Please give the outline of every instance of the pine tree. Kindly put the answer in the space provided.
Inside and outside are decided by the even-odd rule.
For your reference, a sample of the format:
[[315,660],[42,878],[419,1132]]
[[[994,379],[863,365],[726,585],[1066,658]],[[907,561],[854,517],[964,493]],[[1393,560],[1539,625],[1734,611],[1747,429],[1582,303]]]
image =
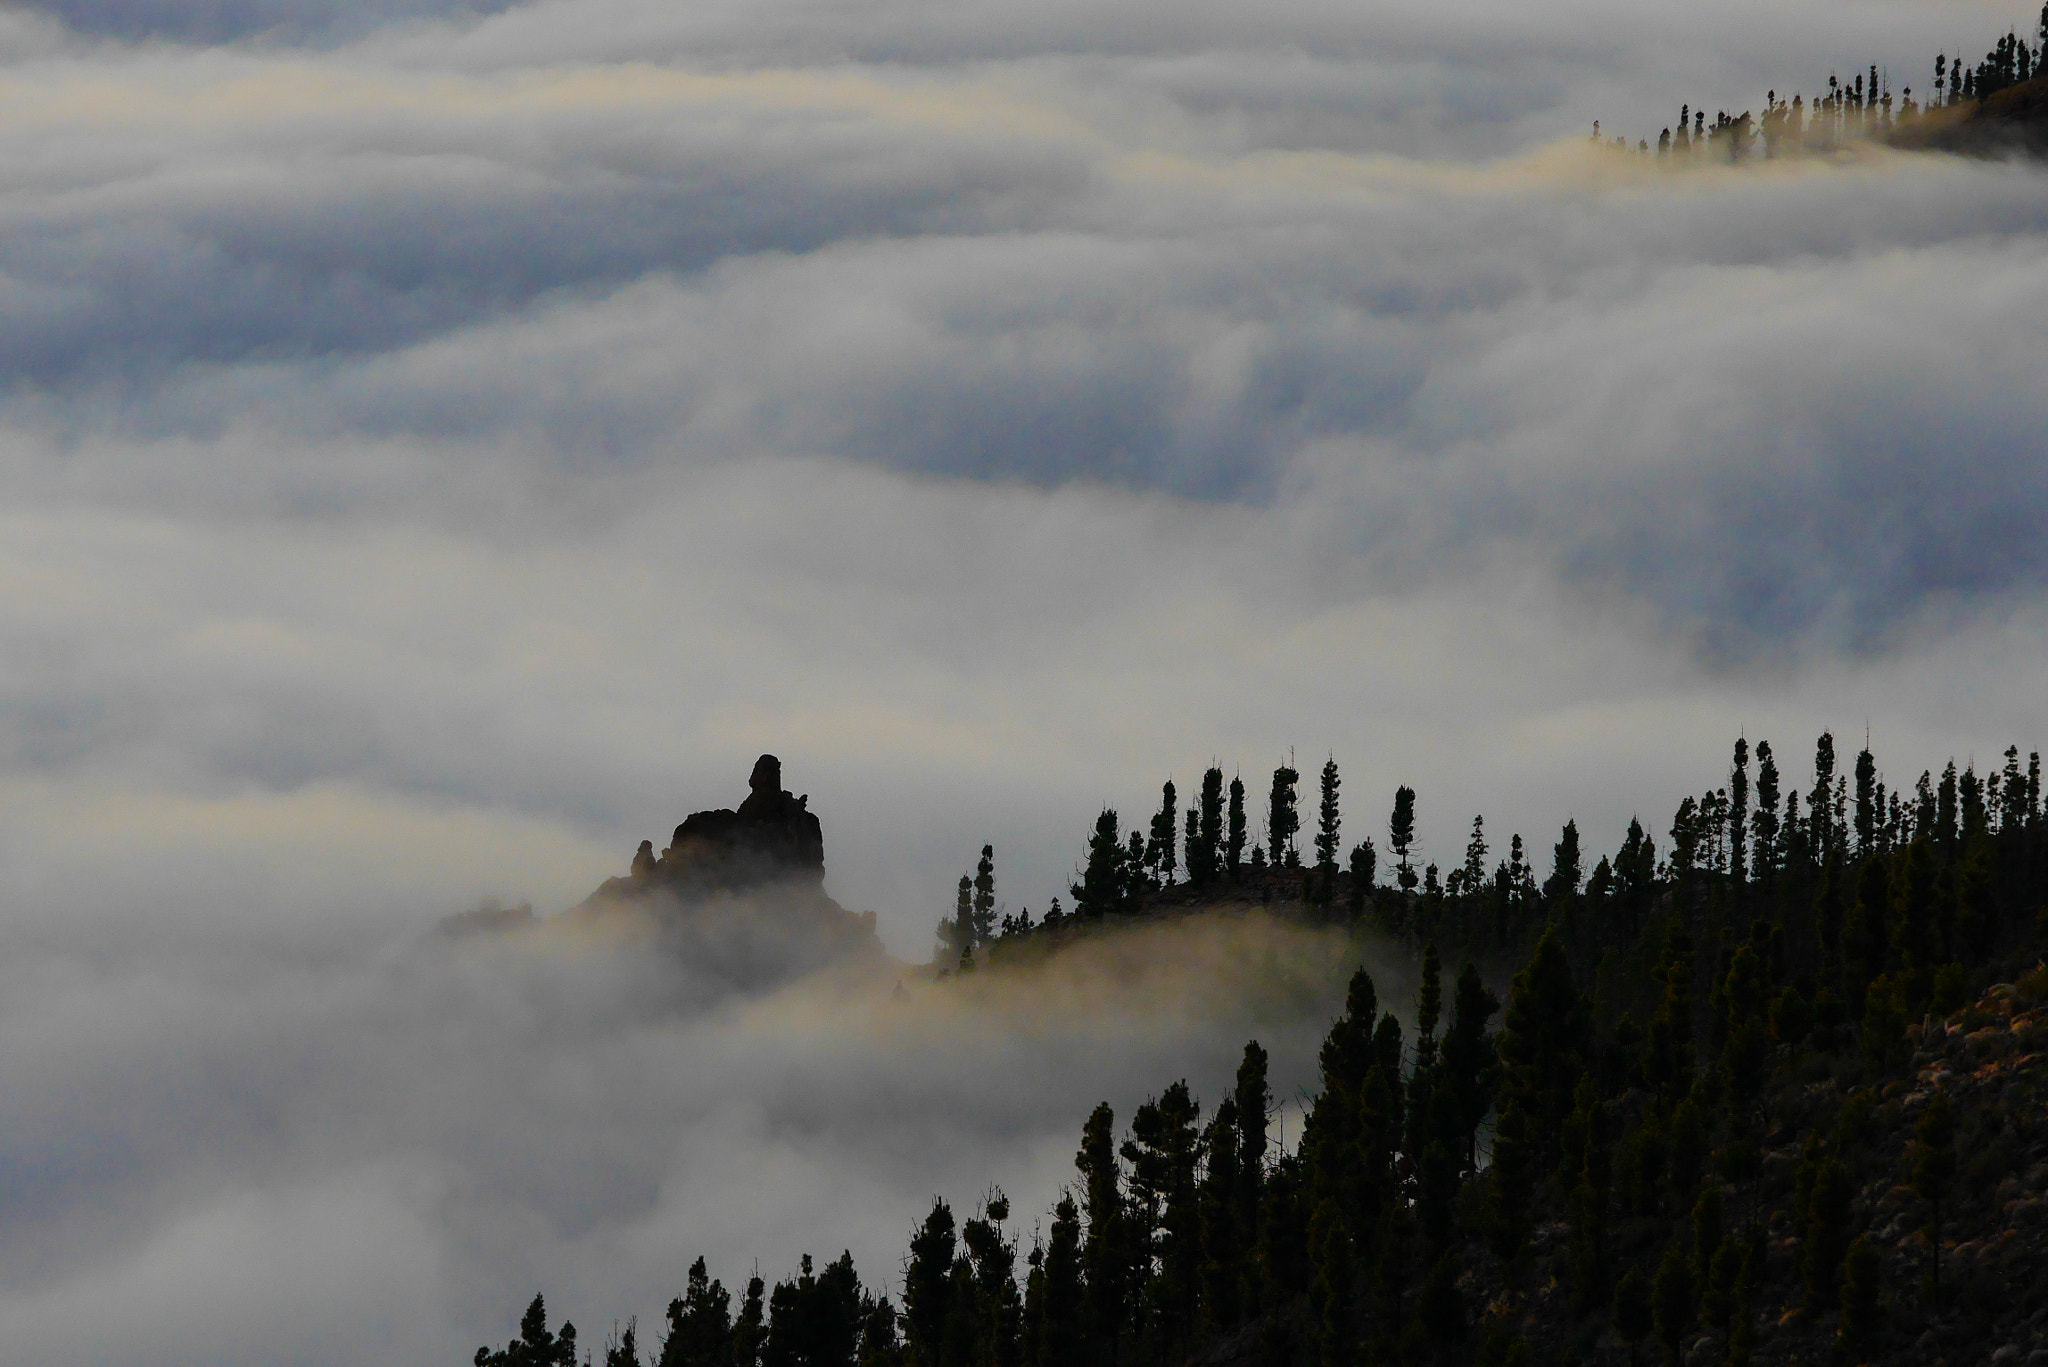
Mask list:
[[1235,1328],[1243,1314],[1245,1243],[1241,1203],[1241,1181],[1238,1169],[1242,1150],[1242,1137],[1235,1097],[1224,1097],[1202,1138],[1203,1166],[1200,1195],[1201,1262],[1201,1311],[1204,1334],[1212,1338]]
[[[1267,1125],[1274,1106],[1268,1080],[1268,1054],[1255,1039],[1247,1042],[1236,1076],[1232,1100],[1238,1127],[1238,1151],[1235,1166],[1238,1182],[1236,1227],[1247,1246],[1246,1260],[1241,1270],[1249,1289],[1256,1280],[1250,1266],[1248,1245],[1263,1225],[1263,1199],[1267,1165],[1268,1142]],[[1254,1304],[1256,1297],[1247,1295],[1247,1306]]]
[[953,1272],[957,1244],[955,1219],[948,1204],[939,1199],[911,1239],[905,1269],[903,1317],[907,1345],[915,1362],[936,1366],[948,1362],[949,1332],[955,1290]]
[[1298,772],[1290,765],[1282,765],[1274,770],[1269,800],[1268,835],[1271,865],[1276,869],[1298,863],[1298,852],[1294,843],[1299,827],[1297,799]]
[[1899,875],[1890,882],[1891,920],[1896,948],[1912,983],[1907,1006],[1916,1008],[1923,1001],[1934,968],[1941,959],[1936,942],[1937,855],[1933,843],[1924,835],[1915,837],[1895,864]]
[[963,874],[958,885],[954,912],[940,921],[936,929],[937,947],[935,953],[935,962],[945,969],[956,968],[963,956],[971,953],[974,940],[974,930],[971,901],[971,879]]
[[1574,1112],[1567,1123],[1565,1144],[1568,1175],[1577,1178],[1569,1185],[1568,1206],[1571,1225],[1571,1264],[1579,1305],[1588,1312],[1607,1302],[1607,1226],[1610,1201],[1611,1167],[1600,1098],[1593,1080],[1587,1076],[1579,1081]]
[[1823,862],[1836,850],[1839,834],[1834,827],[1832,797],[1836,763],[1833,737],[1830,732],[1823,732],[1816,742],[1815,763],[1815,783],[1808,800],[1809,820],[1812,827],[1811,842],[1814,857]]
[[1767,885],[1773,881],[1780,862],[1780,776],[1768,741],[1760,741],[1756,748],[1758,771],[1756,790],[1756,808],[1752,824],[1753,842],[1752,871],[1755,881]]
[[1079,1211],[1071,1195],[1063,1192],[1055,1210],[1044,1258],[1044,1299],[1043,1320],[1038,1332],[1039,1355],[1031,1367],[1064,1367],[1082,1360],[1083,1326],[1083,1292],[1081,1276],[1081,1232]]
[[766,1339],[764,1284],[758,1274],[749,1278],[741,1310],[735,1322],[733,1334],[733,1361],[736,1367],[758,1367]]
[[1105,1364],[1118,1363],[1130,1320],[1128,1279],[1131,1261],[1127,1245],[1125,1200],[1114,1145],[1114,1116],[1108,1104],[1099,1104],[1086,1123],[1076,1165],[1081,1178],[1085,1227],[1081,1256],[1083,1292],[1081,1323],[1090,1362]]
[[1746,872],[1749,804],[1749,749],[1746,739],[1739,738],[1735,745],[1728,790],[1729,797],[1728,824],[1729,871],[1736,882],[1740,882]]
[[720,1283],[709,1279],[705,1260],[699,1256],[688,1270],[685,1296],[671,1301],[666,1312],[669,1329],[657,1367],[724,1367],[731,1360],[733,1334],[729,1295]]
[[1397,866],[1397,881],[1403,892],[1412,892],[1418,880],[1409,861],[1415,833],[1415,790],[1405,785],[1399,785],[1396,792],[1394,805],[1389,822],[1390,847],[1396,856]]
[[1350,883],[1348,893],[1348,908],[1354,919],[1363,914],[1376,881],[1376,854],[1370,838],[1352,849],[1349,860]]
[[1856,897],[1844,921],[1841,949],[1843,985],[1852,1018],[1862,1017],[1868,988],[1885,970],[1888,958],[1888,940],[1886,929],[1890,896],[1887,860],[1875,855],[1861,860],[1857,875]]
[[996,920],[992,845],[985,844],[981,852],[973,884],[973,914],[974,942],[978,945],[987,945],[994,937]]
[[883,1297],[865,1302],[860,1333],[860,1349],[857,1367],[905,1367],[904,1357],[898,1335],[899,1317],[889,1298]]
[[1007,1198],[997,1189],[986,1203],[983,1215],[963,1223],[960,1237],[972,1270],[970,1304],[962,1307],[970,1317],[969,1337],[976,1357],[1000,1367],[1020,1367],[1022,1308],[1015,1279],[1016,1247],[1001,1226],[1010,1213]]
[[1173,1357],[1184,1352],[1195,1327],[1201,1272],[1200,1212],[1196,1174],[1200,1155],[1198,1120],[1201,1107],[1182,1080],[1138,1108],[1133,1117],[1130,1140],[1122,1146],[1122,1155],[1130,1166],[1127,1206],[1134,1224],[1133,1241],[1156,1271],[1148,1287],[1149,1328],[1154,1347]]
[[1553,851],[1553,871],[1544,886],[1545,897],[1554,901],[1560,901],[1576,894],[1583,879],[1579,834],[1575,820],[1568,820]]
[[1476,894],[1486,883],[1485,864],[1488,848],[1484,835],[1483,816],[1475,815],[1460,875],[1461,891],[1468,895]]
[[637,1335],[637,1324],[635,1320],[629,1319],[622,1336],[615,1341],[608,1341],[605,1356],[605,1367],[643,1367],[638,1354]]
[[577,1335],[574,1324],[564,1321],[559,1334],[548,1332],[544,1297],[537,1293],[521,1318],[519,1339],[509,1342],[504,1350],[493,1352],[486,1346],[478,1348],[473,1359],[474,1367],[577,1367],[576,1350]]
[[1087,862],[1080,881],[1069,886],[1075,901],[1073,915],[1092,919],[1123,911],[1129,887],[1124,873],[1125,855],[1120,836],[1118,814],[1113,808],[1104,808],[1098,818],[1094,832],[1089,841]]
[[1222,869],[1223,833],[1223,781],[1220,768],[1212,766],[1204,772],[1197,812],[1189,814],[1196,822],[1187,850],[1187,866],[1190,879],[1200,885],[1206,885],[1214,881]]
[[1547,1165],[1554,1160],[1561,1125],[1572,1109],[1581,1067],[1586,1012],[1555,929],[1546,930],[1527,964],[1514,978],[1499,1043],[1499,1053],[1508,1070],[1506,1089],[1526,1113],[1535,1146]]
[[1442,1043],[1438,1090],[1447,1114],[1448,1138],[1462,1153],[1464,1171],[1476,1171],[1476,1132],[1490,1106],[1495,1055],[1493,1038],[1488,1031],[1488,1020],[1499,1011],[1499,1002],[1484,985],[1475,967],[1468,962],[1462,969],[1455,988],[1452,1019]]
[[1517,1101],[1508,1100],[1496,1126],[1491,1163],[1487,1171],[1485,1224],[1490,1248],[1503,1263],[1512,1264],[1519,1258],[1529,1234],[1529,1207],[1533,1185],[1533,1156],[1530,1151],[1527,1117]]
[[1335,883],[1340,826],[1339,790],[1341,785],[1337,763],[1333,756],[1327,759],[1320,776],[1320,795],[1318,829],[1314,841],[1317,871],[1323,882],[1323,899],[1327,900]]
[[1319,1367],[1353,1367],[1357,1354],[1351,1314],[1355,1263],[1350,1235],[1342,1212],[1334,1198],[1321,1201],[1311,1216],[1309,1228],[1310,1252],[1314,1271],[1309,1293]]
[[1178,864],[1176,852],[1177,824],[1177,795],[1174,783],[1169,779],[1163,784],[1160,810],[1153,817],[1145,859],[1148,867],[1162,888],[1174,884]]
[[1418,1038],[1418,1058],[1433,1057],[1436,1027],[1439,1020],[1442,1006],[1441,959],[1433,941],[1425,945],[1422,959],[1421,978],[1418,992],[1416,1018]]
[[1955,1129],[1951,1105],[1946,1092],[1936,1091],[1927,1101],[1916,1124],[1912,1153],[1912,1183],[1915,1194],[1928,1204],[1927,1232],[1930,1260],[1928,1287],[1930,1303],[1939,1304],[1941,1298],[1940,1251],[1943,1200],[1947,1195],[1956,1168]]
[[1694,1056],[1691,980],[1692,941],[1682,918],[1674,916],[1668,924],[1662,966],[1658,973],[1662,987],[1658,1007],[1650,1019],[1643,1067],[1646,1079],[1661,1098],[1667,1101],[1686,1092],[1691,1085]]

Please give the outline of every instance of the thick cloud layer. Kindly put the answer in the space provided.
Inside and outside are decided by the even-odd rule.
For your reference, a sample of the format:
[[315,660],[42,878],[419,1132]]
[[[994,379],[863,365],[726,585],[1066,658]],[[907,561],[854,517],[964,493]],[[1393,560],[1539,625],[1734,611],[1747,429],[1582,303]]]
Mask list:
[[1396,782],[1420,788],[1424,847],[1453,858],[1473,811],[1539,845],[1570,815],[1598,848],[1719,779],[1734,734],[1771,737],[1792,776],[1817,731],[1873,740],[1892,777],[2038,736],[2048,625],[2047,177],[2034,167],[1857,151],[1824,161],[1672,172],[1585,145],[1589,123],[1652,141],[1680,104],[1738,110],[1875,60],[1920,85],[1937,49],[2033,23],[2023,7],[1758,5],[1046,4],[251,1],[17,6],[0,15],[0,1004],[6,1032],[0,1321],[40,1361],[424,1360],[466,1350],[541,1285],[574,1315],[655,1311],[696,1251],[769,1271],[848,1245],[879,1276],[933,1184],[964,1203],[1001,1181],[1034,1213],[1064,1173],[1084,1110],[1188,1075],[1209,1093],[1254,1025],[1302,1067],[1337,979],[1301,968],[1301,1000],[1223,1010],[1242,985],[1204,960],[1173,973],[1202,1009],[1040,1018],[1011,1002],[885,1017],[862,988],[739,999],[630,956],[421,951],[420,930],[485,895],[567,906],[693,809],[735,802],[755,754],[772,749],[825,822],[829,888],[915,958],[983,841],[996,843],[1000,896],[1042,911],[1102,803],[1144,814],[1166,776],[1337,754],[1350,841],[1379,832]]
[[786,1276],[800,1253],[851,1250],[872,1279],[891,1285],[908,1223],[942,1193],[971,1212],[997,1180],[1015,1197],[1024,1230],[1070,1177],[1081,1109],[1107,1098],[1122,1110],[1183,1075],[1212,1099],[1228,1087],[1245,1037],[1271,1044],[1283,1097],[1311,1079],[1323,1010],[1355,959],[1340,941],[1252,920],[1209,921],[1086,948],[1048,970],[897,990],[893,971],[826,974],[768,994],[739,993],[644,944],[607,948],[552,934],[501,942],[391,943],[380,953],[267,954],[260,939],[225,952],[49,954],[0,978],[7,1038],[4,1215],[14,1235],[0,1259],[0,1324],[23,1357],[41,1362],[461,1361],[486,1333],[498,1337],[535,1286],[590,1332],[634,1311],[656,1320],[695,1255],[742,1281],[754,1264]]

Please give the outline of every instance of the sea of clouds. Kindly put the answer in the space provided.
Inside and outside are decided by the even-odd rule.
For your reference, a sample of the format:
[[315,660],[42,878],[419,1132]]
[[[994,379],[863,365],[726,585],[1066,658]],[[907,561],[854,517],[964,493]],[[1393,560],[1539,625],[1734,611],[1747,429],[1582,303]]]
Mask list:
[[[1474,811],[1543,849],[1572,815],[1597,851],[1720,779],[1733,737],[1772,738],[1795,784],[1823,727],[1852,751],[1868,729],[1889,777],[2039,744],[2048,628],[2048,173],[2026,165],[1884,154],[1677,174],[1587,145],[1589,125],[1653,142],[1683,103],[1737,112],[1876,62],[1924,96],[1934,57],[2034,23],[2024,4],[1280,4],[304,0],[65,0],[0,9],[0,1219],[0,1331],[44,1362],[437,1361],[500,1337],[536,1288],[591,1330],[660,1308],[697,1251],[728,1281],[850,1246],[876,1281],[935,1190],[968,1207],[993,1182],[1040,1210],[1095,1099],[1128,1105],[1184,1073],[1211,1097],[1255,1026],[1301,1079],[1341,978],[1237,1014],[1135,1011],[1110,993],[1027,1049],[1016,1012],[934,1009],[876,1026],[869,996],[814,984],[748,997],[612,951],[541,956],[420,948],[427,926],[488,896],[566,907],[692,810],[736,803],[755,755],[773,750],[824,821],[830,890],[914,959],[985,840],[1007,905],[1039,910],[1063,885],[1100,804],[1148,813],[1162,779],[1242,766],[1256,801],[1275,763],[1344,765],[1347,841],[1379,834],[1396,783],[1420,789],[1424,851],[1455,861]],[[1172,979],[1228,987],[1227,953]]]

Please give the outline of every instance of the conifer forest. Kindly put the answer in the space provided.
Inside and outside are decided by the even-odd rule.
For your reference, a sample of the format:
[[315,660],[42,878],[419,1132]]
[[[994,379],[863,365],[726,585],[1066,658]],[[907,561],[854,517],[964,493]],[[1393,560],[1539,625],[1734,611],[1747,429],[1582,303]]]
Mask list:
[[1721,163],[1830,153],[1857,141],[1896,142],[1903,146],[1925,145],[1930,136],[1980,111],[1996,97],[2035,79],[2048,43],[2048,7],[2032,35],[2008,31],[1974,64],[1961,53],[1937,52],[1921,96],[1915,99],[1910,76],[1894,74],[1877,63],[1843,74],[1832,72],[1808,94],[1767,91],[1758,109],[1716,110],[1710,123],[1706,109],[1682,104],[1675,124],[1661,128],[1654,143],[1639,137],[1632,150],[1627,136],[1603,133],[1596,120],[1592,138],[1615,149],[1686,162],[1698,157]]
[[[1088,840],[1068,908],[996,919],[990,846],[937,931],[942,972],[1001,974],[1012,957],[1229,895],[1271,901],[1413,947],[1421,982],[1413,1003],[1386,1001],[1361,968],[1321,1048],[1321,1079],[1294,1144],[1275,1143],[1266,1050],[1248,1040],[1232,1090],[1206,1098],[1171,1079],[1128,1117],[1097,1104],[1080,1124],[1070,1185],[1035,1221],[994,1190],[958,1203],[941,1196],[908,1238],[900,1273],[805,1254],[790,1275],[714,1277],[701,1257],[646,1344],[633,1324],[602,1345],[606,1367],[660,1367],[1254,1363],[1863,1362],[1978,1349],[2032,1314],[2027,1290],[2048,1285],[2048,1251],[2033,1232],[2048,1203],[2048,1124],[2038,1052],[2048,1037],[2048,829],[2038,752],[1887,784],[1870,749],[1847,756],[1823,733],[1806,765],[1737,739],[1725,777],[1597,857],[1567,820],[1545,856],[1513,834],[1503,859],[1477,816],[1461,864],[1412,866],[1416,789],[1398,787],[1386,822],[1386,866],[1369,838],[1339,856],[1345,809],[1336,759],[1321,766],[1310,853],[1301,850],[1299,774],[1286,764],[1271,775],[1264,843],[1246,848],[1245,784],[1211,767],[1182,823],[1170,781],[1157,814],[1121,838],[1119,814],[1104,809]],[[476,1352],[477,1367],[577,1362],[577,1334],[536,1295],[513,1343]]]

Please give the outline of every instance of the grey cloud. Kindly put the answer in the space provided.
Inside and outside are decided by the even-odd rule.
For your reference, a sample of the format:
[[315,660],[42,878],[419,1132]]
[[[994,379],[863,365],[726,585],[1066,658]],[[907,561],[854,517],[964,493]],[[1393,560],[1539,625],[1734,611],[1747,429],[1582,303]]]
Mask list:
[[[468,296],[427,337],[396,346],[375,308],[341,351],[313,360],[191,356],[181,332],[105,338],[84,324],[75,351],[154,350],[160,371],[125,380],[116,422],[132,437],[170,439],[162,466],[130,445],[103,467],[90,455],[107,423],[105,382],[19,404],[28,421],[69,433],[69,452],[45,474],[119,496],[228,508],[250,501],[356,516],[393,498],[468,518],[507,499],[629,501],[659,467],[788,455],[859,461],[925,474],[1054,485],[1083,479],[1212,500],[1338,499],[1384,583],[1455,569],[1520,546],[1586,592],[1632,597],[1719,655],[1818,640],[1865,650],[1935,597],[1985,603],[2039,586],[2041,564],[2021,532],[2041,519],[2029,307],[1982,301],[2028,289],[2025,260],[2044,197],[2039,177],[2009,168],[1936,164],[1606,181],[1593,168],[1503,168],[1465,185],[1451,172],[1352,168],[1353,181],[1305,187],[1263,166],[1228,163],[1212,188],[1196,166],[1161,181],[1102,173],[1089,190],[987,225],[779,251],[766,242],[691,273],[621,258],[632,284],[585,280],[522,305]],[[256,478],[226,478],[212,463],[252,445]],[[248,336],[193,309],[189,325],[240,348]],[[337,460],[336,444],[365,439],[394,458]],[[244,428],[195,465],[178,442],[222,436]]]
[[[776,994],[739,995],[656,953],[514,943],[405,947],[397,955],[294,958],[291,939],[259,931],[232,953],[114,956],[7,973],[7,1134],[0,1147],[11,1241],[0,1261],[0,1319],[44,1361],[358,1361],[385,1351],[409,1361],[465,1356],[536,1283],[591,1331],[616,1312],[655,1320],[692,1256],[706,1254],[730,1282],[758,1260],[771,1277],[793,1269],[798,1254],[853,1247],[868,1277],[890,1285],[900,1238],[937,1189],[970,1209],[992,1179],[1009,1183],[1026,1225],[1069,1174],[1076,1090],[1123,1108],[1183,1074],[1213,1098],[1226,1083],[1244,1034],[1259,1031],[1272,1045],[1283,1092],[1308,1077],[1326,1009],[1348,968],[1324,937],[1237,922],[1127,946],[1016,981],[924,990],[892,1002],[893,975],[813,980]],[[380,1262],[431,1274],[410,1287],[376,1271]],[[55,1311],[94,1306],[58,1328]],[[190,1310],[157,1318],[171,1295]]]
[[[992,204],[1036,205],[1070,196],[1080,169],[1065,150],[978,138],[928,138],[921,147],[892,145],[887,128],[863,119],[841,129],[830,111],[758,111],[727,130],[691,127],[691,105],[664,106],[665,125],[649,126],[646,110],[608,118],[572,111],[537,137],[461,117],[425,128],[405,114],[284,114],[287,133],[256,122],[224,140],[155,135],[110,157],[89,129],[56,145],[78,154],[56,185],[33,177],[7,194],[0,384],[77,393],[90,405],[139,397],[185,368],[291,360],[312,363],[383,351],[578,292],[605,291],[652,273],[697,272],[726,257],[807,252],[847,238],[984,230]],[[24,129],[17,137],[52,150],[45,134]],[[320,144],[310,157],[298,142],[306,135]]]
[[216,43],[246,40],[335,42],[373,32],[384,25],[411,20],[469,20],[510,9],[518,0],[29,0],[19,7],[48,15],[80,34],[132,40],[161,39],[190,43]]

